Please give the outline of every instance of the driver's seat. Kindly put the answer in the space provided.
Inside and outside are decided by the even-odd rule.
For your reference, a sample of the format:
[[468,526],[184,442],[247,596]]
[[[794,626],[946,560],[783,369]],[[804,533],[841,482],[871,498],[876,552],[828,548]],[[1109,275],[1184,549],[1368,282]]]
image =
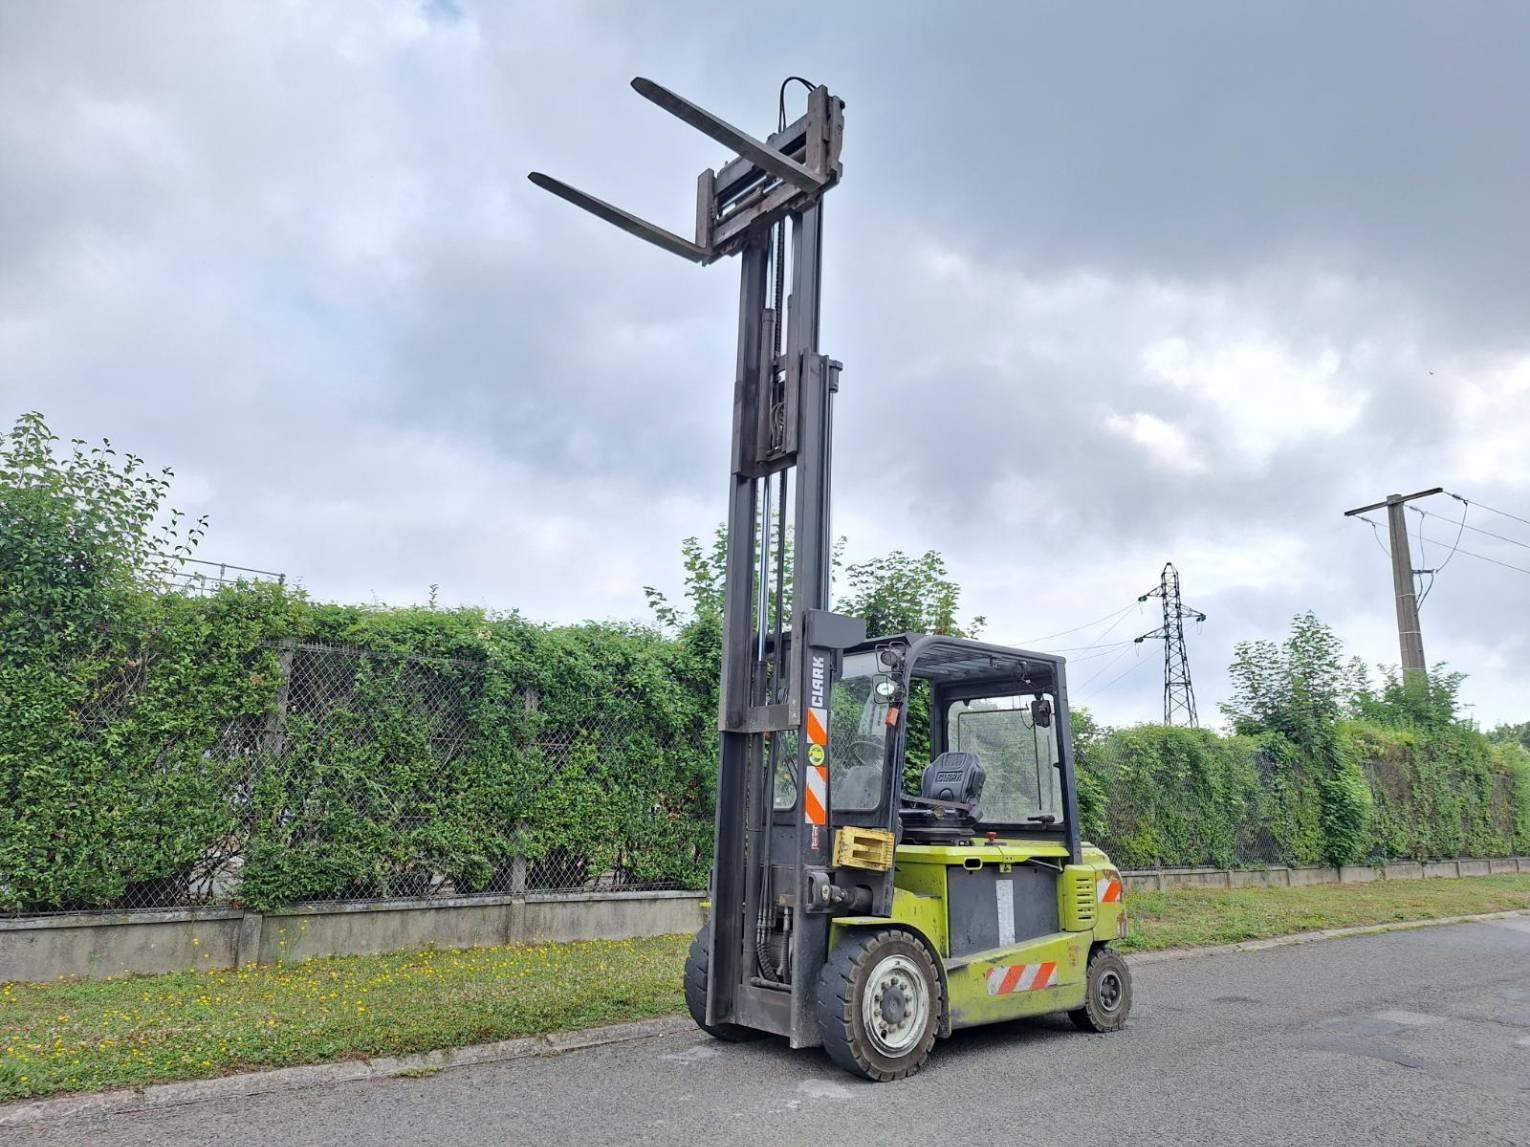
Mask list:
[[974,823],[982,819],[978,805],[987,776],[976,753],[947,751],[936,756],[922,773],[920,795],[927,799],[955,802],[973,806],[970,818]]

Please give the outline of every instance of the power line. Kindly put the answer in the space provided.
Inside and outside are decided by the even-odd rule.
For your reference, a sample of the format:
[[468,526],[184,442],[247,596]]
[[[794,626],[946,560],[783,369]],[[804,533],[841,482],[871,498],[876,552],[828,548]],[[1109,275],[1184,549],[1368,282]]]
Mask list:
[[1081,694],[1096,680],[1121,660],[1132,649],[1128,648],[1120,651],[1079,686],[1079,690]]
[[[1509,537],[1465,523],[1465,512],[1462,521],[1458,524],[1459,528],[1483,535],[1524,548],[1530,549],[1530,543],[1517,539]],[[1441,518],[1438,514],[1433,515],[1413,507],[1408,507],[1422,517],[1430,517]],[[1474,503],[1465,503],[1469,507]]]
[[1019,643],[1023,647],[1046,641],[1072,633],[1087,629],[1125,614],[1137,603],[1132,601],[1121,609],[1080,625],[1040,637],[1027,639]]
[[[1462,515],[1458,527],[1457,535],[1445,559],[1438,567],[1414,571],[1416,578],[1426,574],[1429,580],[1419,596],[1417,605],[1421,608],[1436,582],[1437,574],[1447,567],[1456,555],[1466,523],[1466,518],[1470,508],[1469,504],[1463,503]],[[1428,562],[1424,546],[1425,540],[1420,528],[1418,535],[1420,542],[1420,561]],[[1424,511],[1410,505],[1405,507],[1417,513],[1421,519],[1430,516]]]
[[[1530,575],[1530,568],[1521,567],[1484,555],[1462,549],[1456,551],[1465,556],[1477,558],[1508,569]],[[1438,539],[1428,538],[1427,541],[1442,545],[1448,544]],[[1417,536],[1424,537],[1421,534]]]
[[1443,491],[1449,496],[1469,505],[1473,505],[1483,510],[1518,521],[1523,524],[1530,525],[1530,519],[1505,511],[1494,508],[1449,491]]
[[1095,691],[1092,695],[1096,696],[1102,693],[1127,676],[1139,669],[1144,665],[1149,663],[1145,658],[1132,665]]
[[1113,643],[1101,652],[1088,654],[1082,657],[1069,658],[1068,663],[1070,667],[1101,658],[1111,656],[1112,651],[1124,646],[1130,646],[1136,643],[1131,640],[1119,643]]
[[1124,644],[1132,644],[1132,639],[1124,639],[1120,641],[1071,647],[1062,647],[1044,651],[1050,653],[1064,653],[1116,648]]

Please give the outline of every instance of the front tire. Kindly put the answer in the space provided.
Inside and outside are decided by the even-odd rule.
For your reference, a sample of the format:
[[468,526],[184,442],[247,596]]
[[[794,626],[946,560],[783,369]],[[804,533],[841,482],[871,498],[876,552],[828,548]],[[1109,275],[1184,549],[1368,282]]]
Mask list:
[[837,1066],[875,1082],[902,1079],[916,1072],[927,1058],[937,1036],[943,1004],[942,983],[929,949],[916,935],[902,930],[852,932],[838,943],[821,971],[817,996],[817,1018],[825,1049]]
[[1085,1006],[1067,1013],[1075,1026],[1084,1031],[1102,1033],[1120,1030],[1125,1025],[1132,1003],[1132,982],[1127,964],[1119,954],[1101,946],[1090,955],[1087,971]]
[[705,926],[693,940],[685,962],[683,988],[687,1009],[697,1026],[715,1038],[728,1042],[743,1042],[760,1038],[765,1034],[754,1029],[730,1023],[710,1024],[706,1023],[706,1005],[710,950]]

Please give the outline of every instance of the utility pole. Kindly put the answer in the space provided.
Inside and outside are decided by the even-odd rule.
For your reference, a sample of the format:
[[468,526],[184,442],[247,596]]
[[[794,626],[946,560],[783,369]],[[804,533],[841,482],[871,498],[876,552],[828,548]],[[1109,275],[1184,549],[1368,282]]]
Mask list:
[[1389,548],[1393,574],[1395,602],[1402,666],[1405,679],[1412,671],[1427,672],[1423,649],[1413,568],[1411,564],[1411,551],[1405,520],[1405,503],[1444,492],[1443,488],[1437,487],[1406,495],[1390,494],[1382,501],[1346,511],[1345,517],[1353,517],[1385,507],[1388,515]]
[[1183,713],[1187,727],[1198,728],[1198,719],[1184,635],[1184,618],[1188,616],[1199,623],[1206,620],[1206,614],[1183,604],[1178,573],[1173,563],[1166,563],[1162,570],[1159,586],[1140,596],[1138,600],[1144,602],[1151,597],[1160,597],[1163,603],[1163,622],[1161,627],[1135,638],[1136,644],[1148,640],[1162,640],[1164,644],[1164,725],[1174,725],[1176,713]]

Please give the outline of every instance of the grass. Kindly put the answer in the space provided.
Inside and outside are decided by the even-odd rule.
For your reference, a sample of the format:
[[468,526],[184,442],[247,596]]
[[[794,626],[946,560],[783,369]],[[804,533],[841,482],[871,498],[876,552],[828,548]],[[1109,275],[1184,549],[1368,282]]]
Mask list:
[[1379,882],[1366,884],[1232,889],[1182,889],[1159,892],[1134,891],[1127,896],[1132,935],[1119,947],[1128,952],[1223,944],[1331,928],[1411,921],[1530,908],[1530,875]]
[[[674,1013],[683,1007],[679,979],[688,937],[663,938],[334,958],[287,965],[94,981],[67,980],[0,985],[0,1101],[234,1073],[253,1069],[423,1051]],[[1132,935],[1121,947],[1137,951],[1226,943],[1326,928],[1416,920],[1530,907],[1530,875],[1298,888],[1201,889],[1129,894]]]
[[689,937],[655,938],[321,959],[297,964],[102,980],[7,984],[0,988],[0,1100],[221,1075],[245,1070],[431,1050],[673,1013],[682,1008],[680,971]]

